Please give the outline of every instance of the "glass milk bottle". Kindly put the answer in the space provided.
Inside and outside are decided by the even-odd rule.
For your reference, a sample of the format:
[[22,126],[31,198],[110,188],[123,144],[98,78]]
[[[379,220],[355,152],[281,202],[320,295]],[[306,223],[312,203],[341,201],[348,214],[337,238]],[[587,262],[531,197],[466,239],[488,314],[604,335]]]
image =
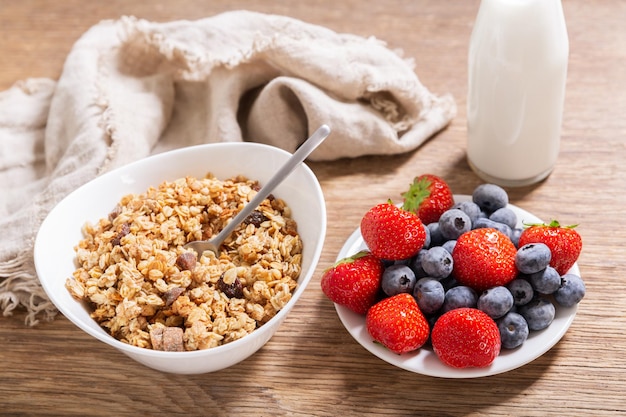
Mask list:
[[569,44],[561,0],[482,0],[470,40],[467,114],[468,122],[467,158],[471,167],[483,180],[505,186],[524,186],[544,180],[552,171],[558,157],[569,50]]

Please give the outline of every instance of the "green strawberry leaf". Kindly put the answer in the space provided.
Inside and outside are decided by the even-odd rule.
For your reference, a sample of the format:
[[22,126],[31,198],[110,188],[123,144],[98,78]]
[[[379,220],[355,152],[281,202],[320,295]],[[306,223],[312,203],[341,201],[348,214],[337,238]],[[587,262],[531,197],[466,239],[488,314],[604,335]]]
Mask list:
[[423,201],[430,196],[430,192],[429,188],[432,182],[425,178],[420,178],[422,179],[415,178],[413,182],[409,187],[408,191],[402,194],[404,201],[402,208],[407,211],[417,212]]
[[370,254],[370,252],[365,250],[362,250],[353,255],[343,258],[337,261],[333,264],[324,270],[324,272],[325,272],[338,266],[342,264],[351,263],[358,259],[366,256]]
[[550,223],[546,224],[547,223],[523,223],[524,227],[527,228],[538,226],[539,227],[563,228],[573,229],[574,228],[578,226],[578,224],[571,225],[565,226],[561,226],[560,221],[559,223],[556,219],[552,219]]

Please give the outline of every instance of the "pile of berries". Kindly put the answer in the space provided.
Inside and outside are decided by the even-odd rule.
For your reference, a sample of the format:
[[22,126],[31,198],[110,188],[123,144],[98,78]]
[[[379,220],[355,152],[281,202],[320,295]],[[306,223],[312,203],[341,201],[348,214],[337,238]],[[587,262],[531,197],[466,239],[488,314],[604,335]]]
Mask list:
[[409,189],[402,195],[404,203],[400,207],[389,201],[372,207],[361,219],[360,230],[367,249],[339,261],[324,272],[321,281],[322,290],[330,300],[365,316],[367,329],[374,340],[399,354],[416,350],[428,343],[442,362],[456,368],[489,366],[503,349],[519,348],[532,331],[545,329],[553,322],[557,306],[572,307],[586,295],[583,279],[569,271],[579,257],[582,247],[581,237],[572,226],[562,226],[557,222],[518,226],[517,214],[508,206],[509,199],[505,190],[495,184],[482,184],[474,190],[471,201],[455,203],[451,190],[444,180],[430,173],[415,178]]

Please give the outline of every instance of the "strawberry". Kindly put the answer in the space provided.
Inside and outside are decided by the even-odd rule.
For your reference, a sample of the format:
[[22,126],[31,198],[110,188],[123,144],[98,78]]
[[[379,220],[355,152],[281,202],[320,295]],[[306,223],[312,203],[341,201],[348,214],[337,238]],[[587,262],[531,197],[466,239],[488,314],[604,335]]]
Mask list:
[[324,271],[321,280],[321,288],[325,295],[333,302],[347,307],[356,313],[365,314],[368,310],[377,300],[383,269],[382,261],[367,251],[362,251],[352,256],[342,259]]
[[383,345],[393,352],[399,354],[416,350],[425,344],[429,336],[429,326],[425,317],[419,308],[413,296],[407,293],[401,293],[394,296],[381,300],[369,309],[366,318],[366,328],[375,341]]
[[498,327],[494,320],[482,311],[474,308],[457,308],[444,313],[435,323],[431,335],[432,349],[442,362],[454,368],[483,367],[489,366],[499,354],[501,349],[501,340]]
[[568,226],[561,226],[558,221],[554,220],[549,224],[531,224],[528,228],[524,229],[519,239],[519,248],[529,243],[543,243],[550,248],[552,256],[550,264],[560,275],[564,275],[574,264],[580,255],[582,248],[582,238],[575,229],[576,225]]
[[515,279],[518,271],[515,265],[516,247],[506,235],[494,228],[479,228],[463,233],[458,239],[452,254],[453,262],[453,273],[458,282],[468,286],[480,292],[495,286],[502,286]]
[[408,191],[402,194],[404,201],[402,209],[416,213],[425,225],[426,224],[437,222],[442,214],[454,205],[453,193],[447,183],[441,178],[431,174],[424,174],[415,178],[410,186]]
[[426,237],[424,226],[418,216],[414,213],[402,209],[389,202],[376,205],[368,210],[361,220],[360,228],[363,239],[370,251],[379,258],[389,260],[398,260],[407,259],[415,255],[424,245]]

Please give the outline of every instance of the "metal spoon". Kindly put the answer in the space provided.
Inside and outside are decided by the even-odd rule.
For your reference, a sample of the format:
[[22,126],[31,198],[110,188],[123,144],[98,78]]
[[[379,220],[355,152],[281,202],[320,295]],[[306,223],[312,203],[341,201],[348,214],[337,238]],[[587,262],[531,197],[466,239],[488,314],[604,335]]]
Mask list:
[[322,125],[307,139],[265,185],[261,188],[250,202],[220,231],[218,235],[208,240],[202,240],[189,242],[184,247],[188,249],[194,249],[200,258],[205,250],[210,250],[219,256],[219,248],[225,239],[233,232],[235,228],[247,218],[253,210],[257,208],[266,197],[300,164],[309,156],[311,152],[317,148],[330,133],[330,128],[326,125]]

